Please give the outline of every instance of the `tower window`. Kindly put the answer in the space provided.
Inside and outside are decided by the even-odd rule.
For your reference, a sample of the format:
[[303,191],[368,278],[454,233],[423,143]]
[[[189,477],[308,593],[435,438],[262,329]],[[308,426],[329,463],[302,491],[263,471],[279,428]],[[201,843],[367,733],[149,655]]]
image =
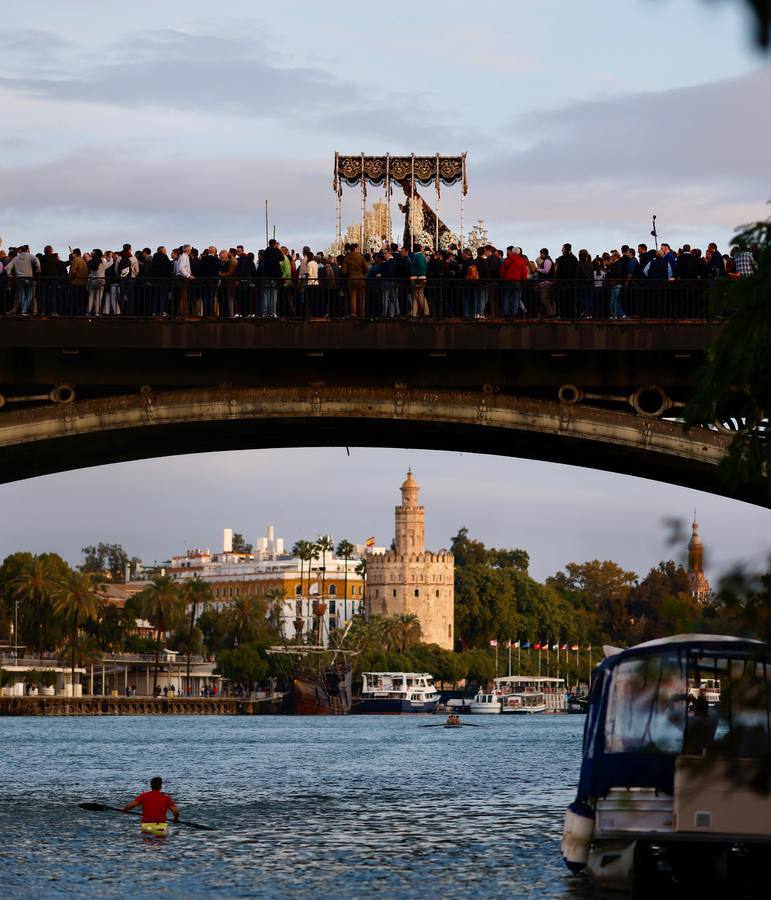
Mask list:
[[437,599],[440,595],[440,593],[438,589],[437,589],[435,593],[436,593],[436,594]]
[[451,638],[452,636],[452,628],[451,624],[448,624],[448,638]]
[[395,599],[397,593],[395,588],[393,590],[392,594]]
[[419,597],[420,594],[419,589],[415,589],[414,593],[415,597]]

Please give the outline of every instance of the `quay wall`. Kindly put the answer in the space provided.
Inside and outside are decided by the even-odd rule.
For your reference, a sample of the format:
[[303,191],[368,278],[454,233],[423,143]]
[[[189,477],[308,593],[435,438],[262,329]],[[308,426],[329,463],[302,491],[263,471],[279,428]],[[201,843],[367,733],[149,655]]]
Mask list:
[[254,715],[280,713],[280,699],[258,700],[231,698],[182,698],[90,697],[77,698],[63,697],[25,697],[0,697],[0,716],[120,716],[143,715]]

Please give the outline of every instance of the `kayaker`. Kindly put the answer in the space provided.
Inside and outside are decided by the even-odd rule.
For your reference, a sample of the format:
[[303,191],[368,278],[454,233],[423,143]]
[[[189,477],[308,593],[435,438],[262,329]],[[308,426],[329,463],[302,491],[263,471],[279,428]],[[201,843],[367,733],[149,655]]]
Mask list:
[[140,805],[142,809],[142,830],[148,832],[165,832],[167,827],[167,811],[171,810],[175,824],[179,819],[179,811],[172,798],[161,790],[163,782],[161,777],[157,776],[152,778],[150,784],[151,790],[139,795],[121,810],[125,813]]

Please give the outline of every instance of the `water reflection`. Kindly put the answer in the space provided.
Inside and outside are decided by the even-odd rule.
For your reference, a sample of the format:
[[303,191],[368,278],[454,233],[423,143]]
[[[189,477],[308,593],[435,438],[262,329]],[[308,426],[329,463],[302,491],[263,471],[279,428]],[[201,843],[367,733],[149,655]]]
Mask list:
[[[20,719],[3,721],[5,751],[0,760],[0,885],[14,897],[154,895],[288,897],[507,897],[580,898],[588,896],[583,882],[570,879],[559,857],[559,839],[564,808],[573,798],[578,771],[583,717],[497,717],[480,728],[449,731],[422,728],[423,717],[354,717],[342,719],[242,718]],[[174,828],[164,840],[143,840],[135,821],[116,813],[87,813],[76,807],[83,799],[121,805],[154,774],[161,774],[186,818],[215,826],[216,833]]]

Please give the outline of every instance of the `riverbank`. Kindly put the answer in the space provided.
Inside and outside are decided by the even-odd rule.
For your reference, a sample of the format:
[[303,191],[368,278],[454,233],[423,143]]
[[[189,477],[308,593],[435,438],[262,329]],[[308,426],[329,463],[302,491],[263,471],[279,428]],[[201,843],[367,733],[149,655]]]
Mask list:
[[0,698],[0,716],[86,716],[203,715],[258,715],[275,714],[281,712],[281,697],[259,699],[219,698],[167,698],[106,696],[72,697],[25,696]]

